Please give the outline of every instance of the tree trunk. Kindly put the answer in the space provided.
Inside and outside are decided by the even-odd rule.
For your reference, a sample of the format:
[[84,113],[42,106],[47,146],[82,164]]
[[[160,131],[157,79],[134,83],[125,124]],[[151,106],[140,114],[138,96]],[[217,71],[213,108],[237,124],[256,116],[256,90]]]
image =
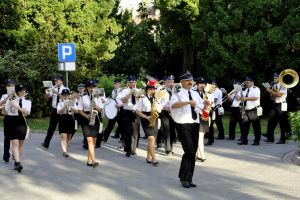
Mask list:
[[194,66],[194,50],[191,39],[191,35],[189,34],[184,34],[183,39],[183,60],[182,73],[186,72],[187,70],[192,71]]

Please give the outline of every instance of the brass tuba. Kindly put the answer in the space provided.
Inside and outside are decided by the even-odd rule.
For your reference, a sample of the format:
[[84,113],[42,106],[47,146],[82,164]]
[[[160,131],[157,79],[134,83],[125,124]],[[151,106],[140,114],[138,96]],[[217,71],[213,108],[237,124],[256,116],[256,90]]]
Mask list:
[[296,86],[297,85],[299,81],[299,77],[297,72],[295,70],[289,69],[285,69],[287,70],[282,71],[279,76],[279,83],[283,86],[287,88],[291,88]]

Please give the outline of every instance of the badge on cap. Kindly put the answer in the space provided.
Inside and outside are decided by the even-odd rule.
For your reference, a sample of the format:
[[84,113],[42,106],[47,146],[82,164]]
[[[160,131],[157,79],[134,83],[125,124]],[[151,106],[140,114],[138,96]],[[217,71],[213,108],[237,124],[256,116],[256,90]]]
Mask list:
[[181,80],[193,80],[193,78],[192,74],[188,71],[187,72],[183,74],[178,78]]

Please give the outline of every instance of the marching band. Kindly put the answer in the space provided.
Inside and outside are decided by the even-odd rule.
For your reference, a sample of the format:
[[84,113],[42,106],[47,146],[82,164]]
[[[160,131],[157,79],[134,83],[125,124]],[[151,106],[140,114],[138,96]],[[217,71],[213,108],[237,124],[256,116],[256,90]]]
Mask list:
[[[275,73],[273,85],[266,83],[262,84],[273,99],[273,105],[269,115],[266,135],[261,133],[261,122],[262,108],[260,104],[261,90],[256,86],[253,77],[246,77],[245,82],[241,84],[238,80],[233,82],[234,89],[228,95],[220,88],[215,80],[209,84],[204,77],[193,78],[191,73],[187,72],[179,77],[180,83],[174,84],[175,77],[171,75],[164,77],[163,84],[153,78],[149,80],[144,89],[138,89],[135,75],[129,75],[126,84],[126,88],[121,88],[121,80],[115,79],[111,97],[106,98],[98,87],[97,80],[89,80],[84,84],[80,83],[77,87],[79,93],[71,94],[70,90],[63,85],[63,76],[54,77],[54,86],[48,88],[45,95],[46,99],[52,98],[52,107],[48,130],[42,146],[47,149],[57,126],[60,134],[62,152],[64,157],[69,157],[68,150],[73,136],[79,126],[81,126],[84,138],[83,147],[88,150],[87,165],[94,168],[98,166],[95,154],[95,148],[100,147],[102,139],[106,143],[117,121],[118,127],[113,138],[119,138],[123,145],[126,157],[136,155],[136,149],[139,143],[140,131],[144,131],[147,142],[147,153],[146,162],[155,166],[159,166],[155,154],[155,146],[158,133],[162,136],[161,140],[164,145],[166,155],[171,155],[173,151],[173,144],[177,135],[184,151],[179,171],[179,179],[184,188],[197,187],[192,181],[196,160],[204,162],[206,158],[204,151],[204,136],[209,136],[206,145],[212,145],[214,141],[214,122],[219,130],[217,139],[225,139],[222,117],[224,113],[223,103],[228,99],[231,103],[231,110],[229,124],[228,140],[236,140],[235,128],[239,123],[241,135],[239,145],[247,145],[250,125],[252,123],[255,138],[252,146],[260,145],[261,135],[266,137],[266,142],[274,142],[274,129],[279,122],[281,131],[280,139],[276,144],[284,144],[290,131],[290,126],[287,116],[287,90],[297,84],[299,79],[298,74],[291,69],[284,74]],[[25,116],[29,115],[31,110],[31,101],[26,99],[26,89],[22,84],[16,85],[14,80],[8,79],[6,83],[7,94],[2,95],[0,103],[4,117],[4,147],[3,160],[9,163],[10,153],[10,142],[12,146],[12,154],[15,161],[14,169],[21,173],[23,167],[20,160],[23,149],[24,140],[29,133],[29,128]],[[288,84],[283,81],[283,76],[291,76],[295,78]],[[102,119],[105,115],[108,119],[108,124],[104,132]],[[223,92],[226,96],[223,99]]]

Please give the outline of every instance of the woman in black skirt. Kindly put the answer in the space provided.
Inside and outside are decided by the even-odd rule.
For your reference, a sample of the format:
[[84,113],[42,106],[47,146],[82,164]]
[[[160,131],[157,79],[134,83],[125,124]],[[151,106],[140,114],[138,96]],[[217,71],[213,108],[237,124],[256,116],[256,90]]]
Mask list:
[[151,117],[150,116],[153,102],[154,103],[155,103],[157,111],[161,113],[162,107],[162,106],[158,100],[154,98],[156,81],[154,80],[150,80],[147,84],[146,89],[145,87],[146,94],[142,96],[136,105],[136,113],[141,119],[141,123],[144,131],[147,138],[148,145],[147,148],[147,155],[146,162],[155,166],[159,164],[155,157],[155,141],[157,136],[158,128],[158,119],[156,119],[155,126],[153,127],[149,127]]
[[27,123],[25,117],[25,116],[30,114],[31,108],[31,101],[25,99],[25,87],[22,85],[16,85],[15,88],[16,96],[8,101],[7,102],[5,106],[5,112],[7,113],[7,117],[6,124],[7,130],[10,136],[12,147],[12,151],[14,158],[15,161],[14,168],[16,170],[20,173],[22,171],[23,167],[21,164],[20,159],[23,149],[24,141],[26,136],[27,130]]
[[[95,155],[95,147],[96,139],[99,133],[100,121],[98,114],[93,115],[93,111],[96,112],[101,113],[101,111],[103,107],[101,100],[97,99],[93,93],[93,89],[95,89],[97,85],[97,82],[93,80],[89,80],[86,84],[87,90],[87,94],[83,96],[82,97],[78,105],[78,110],[80,115],[83,116],[81,123],[85,135],[87,139],[88,147],[88,156],[87,165],[93,167],[97,167],[100,163],[96,162]],[[90,125],[91,119],[90,121],[92,115],[95,119],[94,124]]]
[[61,97],[60,101],[57,106],[57,112],[59,115],[59,132],[61,140],[61,147],[63,152],[63,156],[65,157],[69,157],[68,153],[68,149],[70,145],[71,139],[73,135],[75,132],[75,122],[74,113],[78,112],[75,102],[73,100],[73,106],[70,104],[68,106],[68,103],[72,103],[68,98],[69,96],[70,98],[70,90],[68,89],[63,89],[61,93]]

